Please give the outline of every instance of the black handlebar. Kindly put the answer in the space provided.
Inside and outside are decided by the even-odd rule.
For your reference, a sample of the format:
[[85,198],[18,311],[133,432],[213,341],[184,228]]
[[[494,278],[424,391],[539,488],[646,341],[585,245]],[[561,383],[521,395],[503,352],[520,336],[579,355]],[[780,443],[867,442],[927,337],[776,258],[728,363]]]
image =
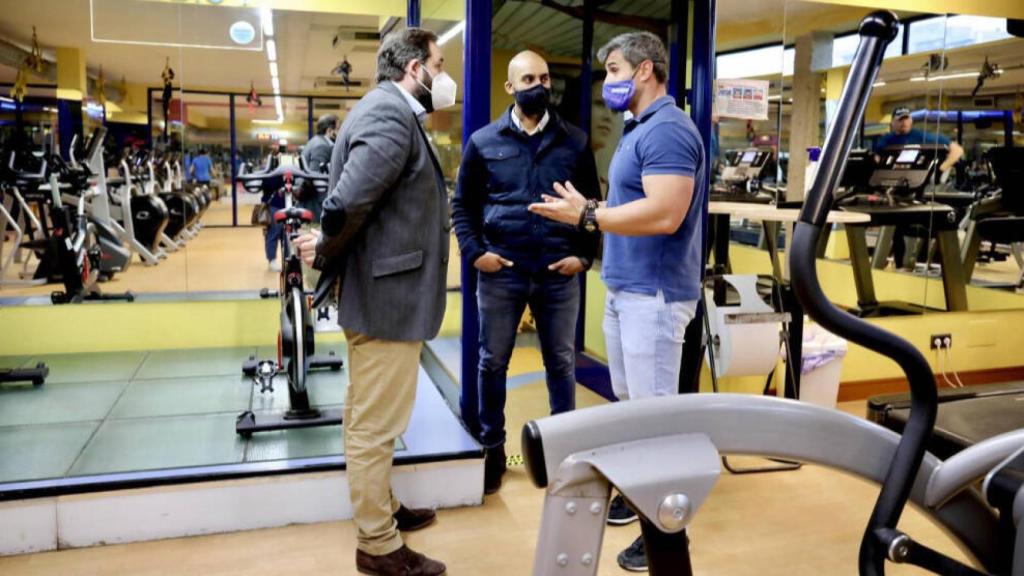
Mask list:
[[837,115],[827,133],[818,172],[806,199],[794,231],[790,261],[794,290],[808,314],[826,329],[896,361],[906,373],[911,393],[911,413],[891,463],[861,542],[858,571],[864,576],[884,575],[886,558],[898,538],[902,537],[895,529],[905,506],[925,453],[927,441],[933,429],[937,410],[936,384],[930,368],[921,353],[907,341],[838,309],[826,297],[817,278],[815,248],[833,202],[835,190],[840,180],[886,48],[898,33],[898,20],[891,12],[879,11],[866,16],[860,27],[860,42],[839,102]]
[[322,173],[314,173],[306,172],[295,166],[279,166],[271,171],[264,171],[245,174],[240,174],[236,176],[236,181],[243,182],[261,182],[268,179],[283,177],[289,175],[293,178],[299,178],[307,180],[326,182],[329,178],[328,174]]

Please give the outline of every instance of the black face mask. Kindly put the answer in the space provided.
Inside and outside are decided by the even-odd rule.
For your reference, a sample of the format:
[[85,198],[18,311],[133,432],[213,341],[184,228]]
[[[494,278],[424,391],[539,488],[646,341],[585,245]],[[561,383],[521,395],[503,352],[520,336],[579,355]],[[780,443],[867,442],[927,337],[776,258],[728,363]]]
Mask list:
[[535,116],[543,114],[549,106],[550,100],[550,90],[546,88],[543,84],[538,84],[528,89],[519,91],[514,94],[515,100],[521,111],[528,116]]

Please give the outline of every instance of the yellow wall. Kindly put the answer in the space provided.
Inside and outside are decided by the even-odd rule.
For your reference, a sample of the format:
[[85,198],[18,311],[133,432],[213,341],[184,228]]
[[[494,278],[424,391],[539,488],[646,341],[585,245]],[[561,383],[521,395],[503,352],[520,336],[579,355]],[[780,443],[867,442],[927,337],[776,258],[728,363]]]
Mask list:
[[[212,347],[226,347],[269,344],[275,341],[278,328],[278,303],[272,300],[249,300],[251,301],[98,304],[7,307],[0,309],[0,349],[3,355],[17,355]],[[93,327],[88,332],[82,327]]]
[[[913,316],[873,319],[871,323],[900,335],[921,350],[937,374],[940,368],[938,355],[929,348],[930,335],[951,333],[953,340],[952,365],[946,364],[947,370],[972,371],[1024,365],[1020,351],[1024,346],[1024,331],[1004,330],[999,328],[1024,323],[1024,296],[985,288],[967,287],[971,312],[952,313],[944,312]],[[898,273],[874,271],[876,293],[880,299],[922,302],[926,284],[931,306],[942,306],[941,282]],[[841,379],[844,383],[902,377],[902,370],[888,358],[851,344],[844,362]],[[585,349],[596,358],[605,359],[606,355],[602,325],[606,289],[597,271],[590,271],[587,278]],[[845,306],[856,305],[856,295],[849,263],[819,260],[818,271],[826,293],[831,300]],[[749,247],[732,244],[729,249],[734,274],[771,274],[771,268],[766,252]],[[721,390],[754,393],[760,392],[764,382],[764,377],[725,378],[720,381]],[[710,378],[705,366],[702,382],[709,387]]]

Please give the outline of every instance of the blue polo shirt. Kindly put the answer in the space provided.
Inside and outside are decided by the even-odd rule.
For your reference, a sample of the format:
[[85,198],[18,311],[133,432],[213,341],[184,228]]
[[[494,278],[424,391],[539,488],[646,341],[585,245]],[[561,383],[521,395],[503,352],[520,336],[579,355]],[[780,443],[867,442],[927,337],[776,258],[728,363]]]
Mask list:
[[664,96],[655,101],[636,118],[628,120],[609,169],[609,193],[607,206],[614,207],[645,198],[641,177],[648,175],[680,175],[693,178],[695,183],[691,206],[680,228],[673,233],[650,236],[626,236],[610,233],[605,234],[601,277],[610,289],[653,296],[662,291],[667,302],[697,300],[700,294],[702,230],[699,207],[707,193],[704,175],[705,153],[700,135],[690,117],[676,106],[672,97]]

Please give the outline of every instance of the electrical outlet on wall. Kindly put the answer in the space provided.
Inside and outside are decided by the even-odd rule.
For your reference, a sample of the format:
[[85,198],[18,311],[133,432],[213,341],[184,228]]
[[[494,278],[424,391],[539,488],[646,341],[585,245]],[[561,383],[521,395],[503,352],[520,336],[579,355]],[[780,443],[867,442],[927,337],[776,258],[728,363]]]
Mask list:
[[937,349],[944,349],[952,347],[952,334],[936,334],[931,336],[929,341],[930,349],[936,350]]

